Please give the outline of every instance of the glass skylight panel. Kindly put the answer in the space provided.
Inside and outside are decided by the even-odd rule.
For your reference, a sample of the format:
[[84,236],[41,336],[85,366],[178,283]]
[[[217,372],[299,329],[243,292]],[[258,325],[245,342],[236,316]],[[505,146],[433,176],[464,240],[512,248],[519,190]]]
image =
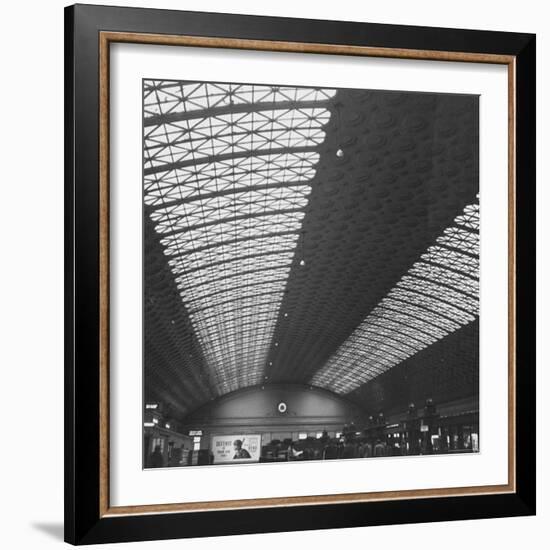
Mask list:
[[478,240],[475,233],[458,227],[453,227],[445,230],[444,234],[437,239],[437,243],[450,248],[455,248],[465,253],[478,255],[479,253]]
[[390,296],[395,297],[399,299],[419,306],[427,309],[433,312],[439,313],[451,319],[455,319],[464,323],[470,322],[474,320],[474,316],[448,303],[434,297],[429,297],[405,290],[401,288],[397,287],[390,292]]
[[280,104],[300,102],[322,102],[334,97],[337,90],[313,88],[301,88],[281,86],[268,86],[241,84],[189,83],[158,81],[145,81],[144,100],[145,118],[161,114],[191,113],[208,109],[219,109],[242,106],[255,105],[261,108],[261,104]]
[[233,310],[235,306],[244,309],[250,304],[253,305],[264,300],[266,296],[271,296],[274,300],[282,297],[280,281],[273,283],[266,283],[258,288],[255,292],[251,286],[243,288],[241,291],[228,291],[221,293],[214,297],[210,296],[204,298],[198,297],[194,300],[190,300],[190,312],[194,313],[202,311],[206,311],[210,314],[214,314],[218,311],[225,310]]
[[428,249],[428,252],[420,257],[427,262],[438,264],[449,268],[469,274],[472,273],[475,278],[479,268],[477,258],[457,251],[440,246],[433,246]]
[[229,235],[228,233],[220,229],[219,224],[226,224],[230,224],[231,228],[226,228],[230,231],[234,232],[228,236],[236,238],[237,236],[261,232],[260,226],[264,228],[268,227],[273,231],[281,224],[294,223],[301,221],[305,214],[303,210],[296,206],[281,212],[275,210],[267,209],[257,213],[257,218],[251,221],[249,226],[244,223],[239,223],[246,219],[250,216],[246,212],[238,212],[225,219],[221,218],[212,219],[200,216],[200,220],[192,219],[187,220],[185,217],[180,217],[175,221],[160,219],[157,224],[158,232],[168,234],[181,233],[188,236],[187,240],[193,239],[195,235],[194,231],[200,231],[206,239]]
[[287,279],[290,268],[278,269],[270,270],[267,277],[261,272],[257,272],[241,275],[239,277],[225,278],[213,281],[203,285],[198,285],[200,292],[196,293],[197,286],[191,287],[182,287],[182,291],[183,296],[188,296],[191,303],[195,294],[206,297],[215,296],[219,294],[231,291],[242,291],[242,287],[248,287]]
[[266,149],[279,149],[317,146],[324,141],[325,134],[322,128],[330,118],[330,113],[325,107],[317,109],[291,109],[230,114],[163,124],[152,129],[144,134],[148,144],[146,168],[155,167],[180,162],[190,161],[194,164],[204,158],[228,154],[235,155]]
[[[248,220],[245,228],[239,220],[221,222],[213,226],[200,227],[186,231],[179,231],[162,237],[161,243],[166,247],[174,250],[178,253],[203,247],[210,247],[222,243],[235,241],[238,239],[259,238],[274,232],[281,233],[286,232],[290,233],[299,231],[304,213],[300,212],[285,215],[275,214],[268,216],[259,216]],[[163,230],[162,223],[158,223],[159,231]]]
[[267,208],[271,211],[297,209],[303,208],[307,203],[307,198],[309,186],[305,186],[288,188],[284,191],[279,190],[276,195],[270,190],[243,192],[232,195],[210,198],[203,201],[196,201],[168,208],[158,209],[151,217],[153,221],[162,223],[163,228],[168,226],[173,230],[183,225],[177,222],[183,218],[185,223],[193,223],[197,217],[197,222],[204,218],[211,219],[219,219],[230,218],[245,213],[251,214],[265,212]]
[[172,266],[172,271],[177,276],[176,280],[178,283],[185,282],[193,283],[199,278],[203,279],[209,275],[213,277],[217,274],[223,273],[227,276],[239,275],[243,271],[248,271],[254,266],[263,266],[266,258],[271,260],[280,262],[279,266],[287,264],[289,266],[293,257],[293,252],[289,251],[282,252],[278,250],[272,251],[268,249],[260,253],[229,259],[220,257],[213,261],[203,264],[198,268],[189,267],[186,271],[186,265],[185,258],[179,258],[168,264]]
[[[224,339],[223,345],[228,345],[231,347],[240,346],[239,341],[242,337],[243,331],[249,330],[254,332],[261,328],[261,332],[269,337],[269,332],[274,326],[274,321],[270,318],[268,319],[263,317],[257,318],[250,316],[245,316],[227,320],[223,327]],[[219,321],[213,317],[212,319],[205,319],[201,320],[201,330],[219,329]],[[218,341],[212,345],[212,349],[222,345],[222,341]],[[266,339],[265,337],[262,341]]]
[[[200,310],[191,311],[191,316],[194,322],[199,323],[201,319],[219,318],[221,315],[229,317],[235,316],[241,313],[245,316],[253,313],[260,316],[266,313],[271,314],[273,311],[273,307],[277,305],[282,297],[282,293],[275,293],[273,291],[265,293],[267,295],[254,295],[241,297],[236,300],[231,300],[218,304],[207,304],[207,307]],[[259,307],[265,305],[267,307]]]
[[[377,308],[376,313],[384,316],[390,319],[421,331],[428,334],[432,334],[439,338],[445,335],[445,331],[434,323],[429,322],[433,317],[421,311],[417,308],[412,308],[406,304],[398,303],[385,299],[382,305]],[[442,321],[438,319],[440,325]]]
[[210,193],[220,193],[241,188],[245,189],[256,186],[265,187],[311,181],[315,174],[315,167],[320,157],[316,151],[290,152],[282,154],[269,154],[253,157],[238,157],[201,163],[191,166],[185,166],[148,174],[145,170],[145,204],[152,205],[162,204],[170,199],[174,200],[201,197]]
[[477,231],[479,230],[479,204],[473,204],[466,207],[464,211],[463,215],[456,218],[455,223],[459,226],[465,227],[472,230]]
[[248,267],[247,271],[237,271],[229,275],[224,272],[221,274],[217,271],[212,270],[212,277],[207,277],[208,283],[201,281],[186,285],[178,284],[178,288],[190,292],[196,289],[200,289],[202,293],[206,295],[217,290],[231,289],[236,286],[240,288],[242,286],[241,281],[245,281],[244,284],[250,281],[264,280],[265,275],[275,278],[279,277],[282,279],[286,279],[290,271],[290,266],[286,266],[282,268],[275,262],[262,262],[260,266],[256,269]]
[[409,272],[410,275],[421,279],[426,279],[452,288],[466,293],[474,297],[478,296],[479,288],[479,284],[477,279],[465,277],[459,273],[434,265],[430,265],[423,262],[416,262]]
[[[289,269],[293,256],[293,251],[285,254],[264,255],[249,259],[243,267],[242,261],[236,261],[229,264],[224,264],[222,270],[220,267],[221,263],[201,269],[191,273],[185,272],[183,260],[179,260],[172,270],[176,274],[181,274],[176,277],[176,283],[182,287],[190,289],[213,283],[224,278],[240,278],[243,274],[254,273],[263,274],[268,277],[269,269],[265,270],[269,265],[271,268],[285,266]],[[197,280],[203,284],[197,284]]]
[[372,317],[371,322],[374,328],[375,327],[392,330],[395,338],[400,338],[404,337],[407,339],[415,340],[415,343],[423,344],[425,343],[429,344],[434,343],[437,339],[432,335],[419,331],[417,327],[412,328],[405,324],[393,321],[386,316],[384,311],[378,314],[380,310],[374,310],[370,317]]
[[273,236],[268,238],[256,239],[227,244],[220,243],[218,247],[211,247],[194,252],[187,251],[182,253],[177,248],[169,251],[172,254],[178,254],[182,257],[182,261],[190,268],[199,268],[216,262],[220,260],[224,262],[230,262],[244,256],[253,256],[257,254],[261,254],[268,250],[282,250],[288,248],[296,243],[298,235],[285,235],[283,236]]
[[396,338],[394,333],[388,330],[381,329],[377,327],[364,328],[364,335],[369,334],[369,337],[373,343],[378,343],[382,344],[385,343],[393,347],[398,350],[405,351],[415,351],[419,348],[419,343],[409,343]]
[[475,320],[478,314],[479,256],[479,204],[465,206],[463,213],[455,218],[454,225],[446,229],[436,241],[436,245],[430,247],[390,291],[312,378],[311,384],[327,388],[342,394],[348,393],[405,360],[459,328]]
[[397,286],[400,288],[404,288],[416,293],[423,295],[435,297],[470,313],[477,314],[479,309],[478,300],[462,292],[453,289],[449,287],[442,286],[430,280],[423,280],[410,276],[405,276],[399,282]]
[[261,381],[297,243],[319,157],[318,147],[325,140],[325,128],[330,118],[329,101],[337,91],[323,89],[205,83],[146,81],[144,94],[145,112],[144,201],[156,230],[210,370],[218,393],[226,393]]

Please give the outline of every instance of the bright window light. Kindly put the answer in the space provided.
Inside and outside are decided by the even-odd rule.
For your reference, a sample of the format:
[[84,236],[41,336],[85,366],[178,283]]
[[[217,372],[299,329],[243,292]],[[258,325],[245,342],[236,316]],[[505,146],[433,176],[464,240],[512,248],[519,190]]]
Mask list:
[[336,95],[336,90],[276,86],[177,82],[147,80],[144,85],[145,118],[144,123],[144,200],[147,212],[153,223],[208,365],[215,391],[219,395],[261,382],[286,285],[295,253],[319,158],[319,146],[326,140],[325,128],[330,119],[329,100]]
[[479,305],[478,296],[479,274],[479,204],[465,206],[463,213],[454,219],[454,225],[448,228],[408,271],[314,376],[310,383],[343,394],[350,392],[437,341],[477,318]]

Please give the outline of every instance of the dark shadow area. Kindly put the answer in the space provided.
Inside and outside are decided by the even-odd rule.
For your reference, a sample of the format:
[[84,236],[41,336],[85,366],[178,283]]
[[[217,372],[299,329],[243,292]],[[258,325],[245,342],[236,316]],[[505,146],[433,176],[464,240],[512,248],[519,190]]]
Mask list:
[[59,522],[54,522],[50,523],[46,522],[38,522],[30,524],[32,528],[45,534],[56,540],[63,541],[64,539],[64,527],[63,523]]

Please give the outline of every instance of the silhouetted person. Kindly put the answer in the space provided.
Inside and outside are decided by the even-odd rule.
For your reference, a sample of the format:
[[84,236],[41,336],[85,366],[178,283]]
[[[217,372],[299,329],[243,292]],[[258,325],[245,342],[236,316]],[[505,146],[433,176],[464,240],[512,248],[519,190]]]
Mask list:
[[386,454],[386,449],[384,444],[378,439],[374,448],[374,456],[377,457],[385,456]]
[[237,439],[233,442],[235,453],[233,459],[245,459],[252,458],[247,450],[242,448],[242,441]]
[[330,459],[336,459],[338,456],[338,448],[335,440],[330,440],[328,445],[325,448],[323,454],[323,459],[329,460]]
[[368,442],[366,442],[364,446],[363,451],[362,457],[367,458],[372,457],[373,455],[373,448],[372,443]]
[[160,445],[156,445],[154,449],[154,451],[150,456],[150,467],[153,468],[160,468],[164,466],[164,461]]
[[342,458],[346,459],[351,458],[356,458],[357,456],[356,449],[357,451],[356,446],[353,440],[353,438],[351,435],[346,438],[346,440],[342,450]]
[[171,467],[175,467],[180,465],[181,464],[182,454],[182,448],[174,448],[169,459],[168,464]]

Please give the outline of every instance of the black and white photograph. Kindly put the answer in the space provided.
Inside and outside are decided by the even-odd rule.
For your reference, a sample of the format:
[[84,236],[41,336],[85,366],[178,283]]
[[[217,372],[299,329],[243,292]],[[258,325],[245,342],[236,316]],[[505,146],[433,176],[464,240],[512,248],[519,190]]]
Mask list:
[[156,468],[339,459],[367,459],[480,452],[479,421],[479,99],[478,95],[361,89],[336,89],[268,84],[184,81],[143,79],[143,468]]
[[[79,544],[199,539],[242,546],[241,534],[261,548],[287,546],[406,545],[421,548],[429,539],[457,549],[474,540],[512,548],[521,545],[525,530],[540,531],[538,495],[541,432],[537,376],[537,267],[537,138],[543,125],[537,125],[537,24],[541,10],[490,10],[478,4],[439,19],[428,7],[336,5],[328,13],[319,2],[310,10],[297,3],[213,9],[207,6],[150,6],[77,5],[65,7],[64,30],[64,99],[64,216],[49,215],[64,226],[63,399],[64,420],[64,541]],[[30,308],[19,308],[27,337],[19,355],[29,352]],[[26,399],[38,411],[43,382]],[[8,212],[21,202],[8,201]]]

